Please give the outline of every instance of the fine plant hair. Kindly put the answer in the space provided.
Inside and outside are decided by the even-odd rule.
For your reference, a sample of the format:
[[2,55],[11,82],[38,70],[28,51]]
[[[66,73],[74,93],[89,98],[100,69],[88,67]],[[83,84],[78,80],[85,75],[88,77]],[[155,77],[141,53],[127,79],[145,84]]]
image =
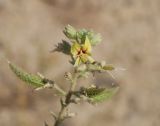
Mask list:
[[[101,35],[95,33],[91,30],[81,29],[78,30],[73,27],[69,25],[68,25],[64,28],[63,32],[68,39],[70,41],[62,40],[61,44],[59,42],[51,52],[60,52],[70,56],[70,60],[69,61],[70,63],[73,67],[73,72],[67,72],[64,74],[64,78],[69,82],[68,88],[66,90],[62,89],[56,81],[57,80],[52,80],[46,77],[39,73],[35,75],[26,72],[16,65],[9,61],[8,60],[9,66],[10,68],[15,75],[20,79],[31,86],[33,86],[36,91],[45,89],[46,88],[52,89],[56,90],[55,95],[56,93],[59,98],[60,104],[61,107],[58,113],[54,113],[54,112],[51,113],[54,118],[54,122],[53,126],[60,126],[62,125],[64,120],[74,117],[75,115],[77,115],[68,108],[70,104],[79,104],[83,102],[87,102],[90,104],[94,105],[105,101],[109,99],[118,91],[119,87],[120,86],[113,86],[110,88],[103,87],[99,87],[98,84],[90,84],[92,85],[86,87],[83,83],[79,89],[77,89],[77,81],[81,78],[88,78],[90,74],[94,76],[94,74],[102,73],[104,74],[115,70],[114,66],[110,64],[106,64],[106,62],[104,61],[98,61],[92,57],[92,49],[98,44],[100,44],[101,40]],[[49,126],[45,121],[45,126]]]

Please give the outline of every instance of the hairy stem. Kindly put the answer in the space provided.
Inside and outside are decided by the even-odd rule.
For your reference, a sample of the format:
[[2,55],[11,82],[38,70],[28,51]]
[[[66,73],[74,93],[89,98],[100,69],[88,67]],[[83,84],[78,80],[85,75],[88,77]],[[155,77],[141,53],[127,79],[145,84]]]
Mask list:
[[67,110],[67,109],[71,102],[71,98],[75,89],[77,82],[78,74],[79,73],[75,72],[73,77],[71,81],[71,85],[69,90],[67,94],[65,96],[65,100],[63,101],[64,100],[60,100],[61,104],[61,109],[56,119],[54,126],[61,126],[62,123],[66,118],[69,118],[69,116],[67,117],[67,113],[68,115]]
[[60,93],[65,96],[66,94],[66,92],[60,88],[57,84],[54,84],[54,88]]
[[55,122],[54,126],[60,126],[63,120],[64,113],[66,109],[66,106],[62,106],[58,116]]

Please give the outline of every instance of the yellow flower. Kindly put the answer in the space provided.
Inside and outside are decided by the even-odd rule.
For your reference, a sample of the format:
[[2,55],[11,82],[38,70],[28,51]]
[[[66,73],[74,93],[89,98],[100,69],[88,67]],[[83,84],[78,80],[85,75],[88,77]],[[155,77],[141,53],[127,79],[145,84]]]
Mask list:
[[92,63],[93,62],[94,62],[93,58],[91,56],[91,45],[89,40],[87,36],[84,43],[85,44],[79,44],[78,42],[74,42],[71,48],[71,53],[75,61],[74,66],[78,66],[79,64],[88,62],[88,61]]

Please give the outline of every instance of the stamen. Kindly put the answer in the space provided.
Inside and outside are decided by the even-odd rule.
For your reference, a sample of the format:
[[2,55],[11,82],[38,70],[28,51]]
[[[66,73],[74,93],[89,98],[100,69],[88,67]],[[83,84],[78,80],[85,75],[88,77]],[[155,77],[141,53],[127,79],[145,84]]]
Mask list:
[[81,51],[85,54],[87,51],[88,50],[83,50]]

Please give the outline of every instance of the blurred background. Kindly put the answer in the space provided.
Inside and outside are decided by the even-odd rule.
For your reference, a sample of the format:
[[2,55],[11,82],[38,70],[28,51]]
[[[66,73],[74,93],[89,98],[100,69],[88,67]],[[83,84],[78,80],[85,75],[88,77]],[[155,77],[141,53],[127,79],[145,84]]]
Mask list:
[[0,86],[0,126],[43,126],[45,120],[51,125],[53,125],[53,119],[50,115],[50,110],[58,112],[59,108],[58,98],[54,96],[53,91],[47,89],[43,91],[35,92],[16,77],[9,69],[3,56],[5,55],[9,60],[15,63],[23,68],[27,71],[33,73],[39,72],[50,78],[55,80],[60,83],[64,89],[67,85],[63,79],[64,72],[71,71],[72,66],[68,63],[69,57],[60,53],[50,53],[49,51],[53,49],[56,44],[66,37],[62,33],[63,28],[68,24],[69,24],[77,28],[86,28],[91,29],[102,34],[103,38],[103,42],[96,47],[93,52],[93,57],[98,60],[104,60],[118,67],[122,67],[127,70],[114,72],[115,80],[109,79],[108,75],[97,75],[91,80],[97,84],[110,85],[113,80],[120,85],[120,90],[113,99],[96,106],[85,104],[75,106],[71,106],[73,111],[78,113],[77,116],[64,122],[64,126],[150,126],[160,126],[160,103],[159,99],[160,95],[160,36],[160,0],[0,0]]

